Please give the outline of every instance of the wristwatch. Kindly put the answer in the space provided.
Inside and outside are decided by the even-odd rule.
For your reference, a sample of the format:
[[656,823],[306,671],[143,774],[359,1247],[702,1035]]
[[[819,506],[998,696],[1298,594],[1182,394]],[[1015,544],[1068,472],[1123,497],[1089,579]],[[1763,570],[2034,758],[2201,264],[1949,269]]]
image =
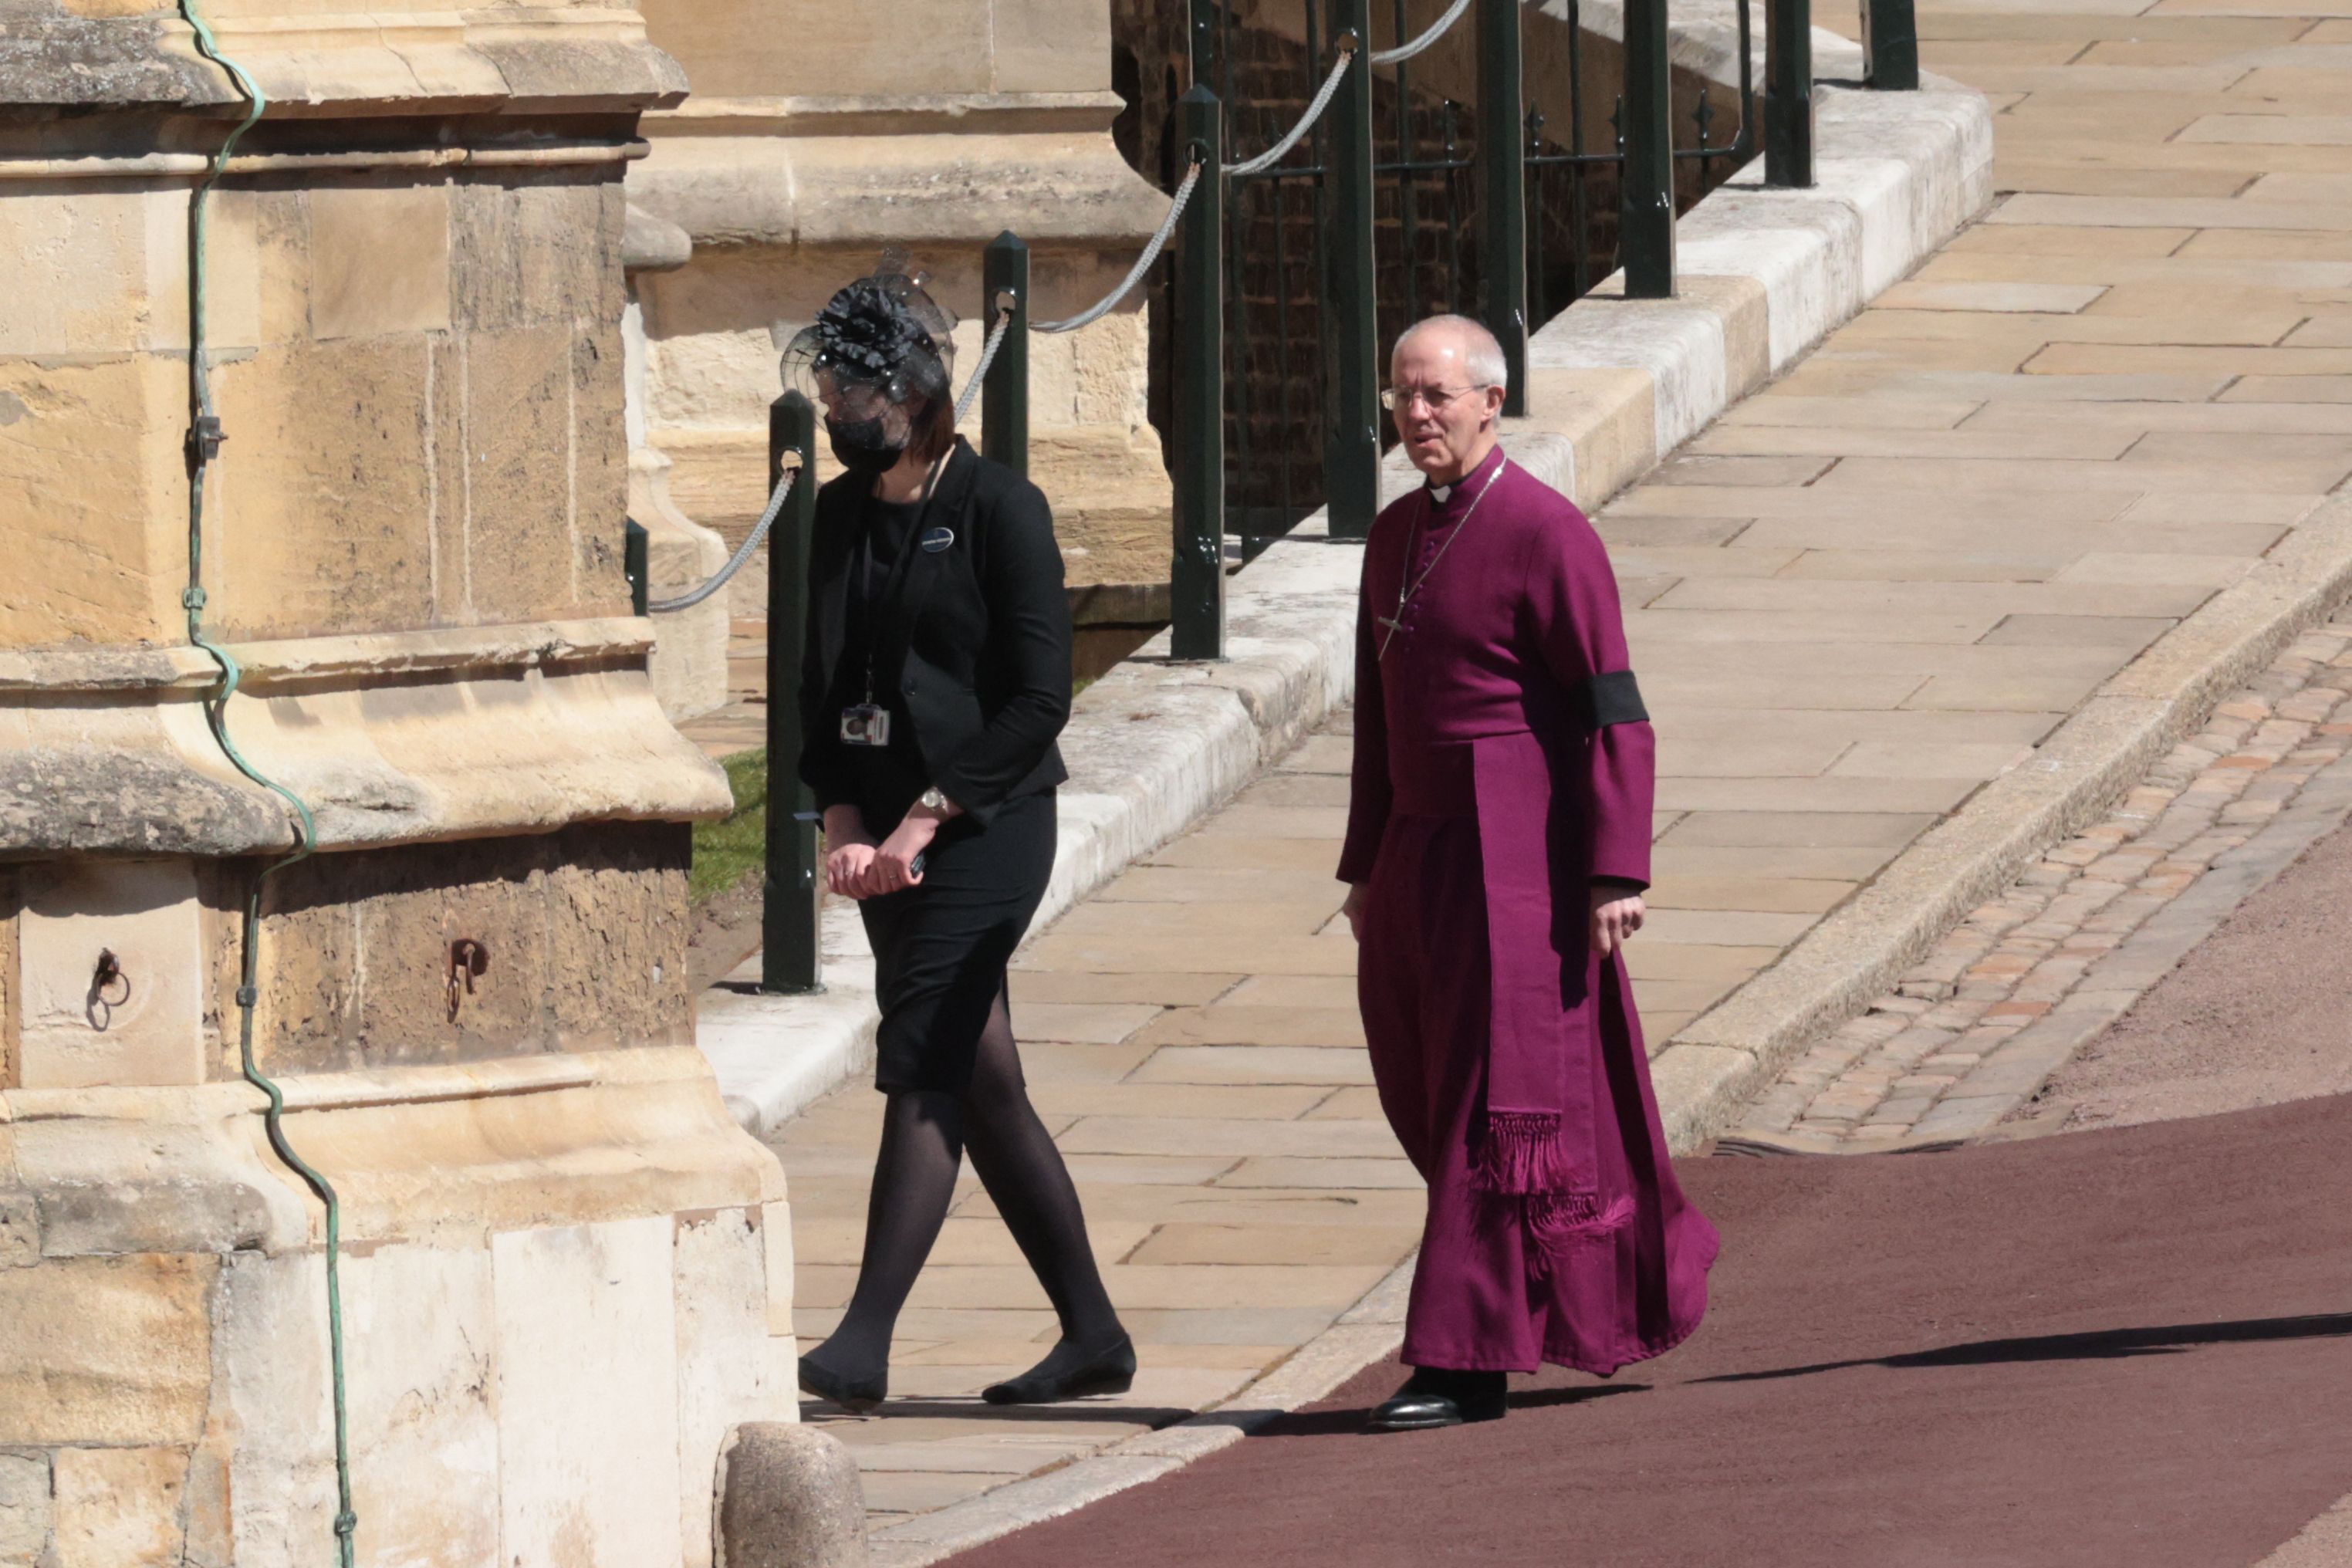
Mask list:
[[927,787],[919,798],[918,804],[929,811],[945,812],[950,809],[952,804],[937,786]]

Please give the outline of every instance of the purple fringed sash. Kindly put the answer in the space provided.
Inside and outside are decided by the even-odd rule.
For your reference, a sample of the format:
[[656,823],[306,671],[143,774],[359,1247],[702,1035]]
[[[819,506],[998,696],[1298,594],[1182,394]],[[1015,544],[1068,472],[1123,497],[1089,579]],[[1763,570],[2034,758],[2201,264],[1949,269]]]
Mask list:
[[1631,1195],[1601,1192],[1591,1066],[1593,1008],[1587,1005],[1586,922],[1580,908],[1557,920],[1551,893],[1563,858],[1553,853],[1558,833],[1551,760],[1535,733],[1521,731],[1471,742],[1486,907],[1491,977],[1486,1124],[1471,1168],[1475,1188],[1512,1209],[1526,1232],[1530,1272],[1545,1274],[1551,1259],[1570,1247],[1613,1234],[1633,1217]]

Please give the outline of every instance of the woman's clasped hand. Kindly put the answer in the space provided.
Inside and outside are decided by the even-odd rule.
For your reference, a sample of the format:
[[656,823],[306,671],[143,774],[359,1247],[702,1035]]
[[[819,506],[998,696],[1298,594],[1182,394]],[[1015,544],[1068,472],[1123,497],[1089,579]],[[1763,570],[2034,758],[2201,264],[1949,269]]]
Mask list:
[[825,886],[835,895],[859,900],[884,896],[919,885],[923,879],[918,863],[938,833],[940,817],[922,812],[911,812],[889,836],[877,845],[856,818],[856,813],[836,807],[825,815],[829,848],[824,863]]

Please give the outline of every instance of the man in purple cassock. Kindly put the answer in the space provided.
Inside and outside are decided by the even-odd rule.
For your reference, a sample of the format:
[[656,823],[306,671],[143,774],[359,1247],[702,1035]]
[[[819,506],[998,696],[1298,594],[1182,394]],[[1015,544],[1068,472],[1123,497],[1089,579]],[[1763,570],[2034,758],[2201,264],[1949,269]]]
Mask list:
[[1413,1376],[1371,1415],[1374,1430],[1409,1430],[1502,1416],[1507,1374],[1550,1363],[1601,1375],[1673,1348],[1699,1324],[1718,1234],[1681,1194],[1669,1161],[1623,956],[1623,943],[1642,924],[1651,852],[1654,739],[1629,664],[1614,576],[1601,540],[1574,504],[1509,461],[1496,442],[1507,367],[1492,334],[1462,317],[1433,317],[1399,339],[1384,400],[1425,485],[1382,510],[1368,541],[1358,632],[1358,689],[1350,813],[1339,878],[1351,885],[1345,908],[1360,943],[1359,997],[1384,1114],[1428,1185],[1428,1207],[1402,1352]]

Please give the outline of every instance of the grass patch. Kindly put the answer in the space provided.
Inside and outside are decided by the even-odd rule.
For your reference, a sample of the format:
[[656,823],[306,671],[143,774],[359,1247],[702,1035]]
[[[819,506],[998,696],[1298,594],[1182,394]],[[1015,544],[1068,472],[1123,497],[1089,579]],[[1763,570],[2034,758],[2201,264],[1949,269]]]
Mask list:
[[763,862],[765,847],[765,811],[768,784],[768,752],[762,748],[734,754],[722,762],[734,800],[734,808],[726,818],[695,825],[689,885],[691,903],[699,903],[734,885]]

